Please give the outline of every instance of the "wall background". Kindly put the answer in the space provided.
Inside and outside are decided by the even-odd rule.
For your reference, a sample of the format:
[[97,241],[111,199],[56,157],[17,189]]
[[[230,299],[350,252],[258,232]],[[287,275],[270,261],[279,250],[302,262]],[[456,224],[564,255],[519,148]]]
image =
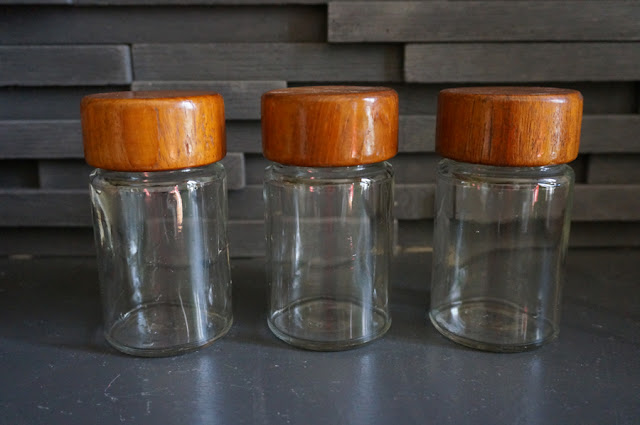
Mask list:
[[579,89],[585,98],[581,153],[573,165],[577,176],[571,244],[575,246],[640,246],[640,89],[640,1],[507,1],[393,1],[369,2],[302,0],[55,0],[12,1],[0,0],[0,255],[24,254],[93,255],[87,176],[90,168],[83,163],[78,103],[84,94],[131,89],[213,89],[225,96],[228,121],[228,151],[230,238],[233,256],[263,255],[261,180],[265,161],[261,155],[259,98],[263,91],[281,87],[326,83],[390,85],[399,92],[401,105],[400,153],[393,161],[397,175],[397,247],[403,251],[427,250],[431,243],[435,165],[439,159],[433,152],[437,92],[446,87],[480,84],[540,84]]

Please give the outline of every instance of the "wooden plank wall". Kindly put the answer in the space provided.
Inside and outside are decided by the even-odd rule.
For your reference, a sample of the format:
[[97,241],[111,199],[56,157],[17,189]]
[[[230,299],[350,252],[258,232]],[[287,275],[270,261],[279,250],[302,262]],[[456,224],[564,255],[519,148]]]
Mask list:
[[399,92],[401,102],[400,153],[393,161],[397,173],[396,208],[397,246],[404,251],[429,250],[432,236],[434,174],[438,159],[433,150],[437,91],[450,86],[489,84],[547,85],[581,89],[586,101],[580,156],[573,164],[577,178],[571,245],[576,246],[640,246],[640,90],[640,1],[594,0],[351,1],[291,0],[0,0],[0,254],[93,255],[87,188],[88,166],[83,163],[78,109],[81,97],[90,93],[131,89],[214,89],[223,94],[227,106],[229,155],[225,162],[229,172],[230,238],[233,256],[260,256],[263,252],[261,182],[266,160],[261,156],[259,96],[265,91],[281,87],[327,83],[388,85]]

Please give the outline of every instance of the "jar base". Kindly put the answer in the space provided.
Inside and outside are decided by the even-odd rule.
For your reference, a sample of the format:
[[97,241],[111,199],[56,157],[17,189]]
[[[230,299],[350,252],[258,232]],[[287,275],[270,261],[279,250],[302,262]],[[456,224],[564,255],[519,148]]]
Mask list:
[[[126,314],[109,329],[105,331],[105,339],[116,349],[126,354],[144,357],[162,357],[178,355],[204,347],[209,345],[226,334],[232,326],[233,320],[216,314],[204,312],[192,306],[183,306],[179,304],[163,303],[152,303],[143,305]],[[201,327],[195,326],[201,322]],[[200,333],[200,337],[195,336]]]
[[431,322],[440,333],[451,340],[462,345],[475,349],[494,352],[520,352],[535,349],[555,339],[558,334],[558,329],[550,320],[532,315],[517,305],[503,300],[477,298],[439,307],[431,311],[429,315]]
[[[389,315],[379,309],[364,313],[362,304],[347,300],[339,300],[327,298],[315,298],[300,301],[274,313],[268,320],[269,328],[278,338],[291,345],[308,350],[319,351],[339,351],[351,349],[370,342],[384,335],[391,325],[391,319]],[[364,314],[371,317],[367,320],[352,320],[356,318],[362,318]],[[366,328],[362,325],[366,322]]]

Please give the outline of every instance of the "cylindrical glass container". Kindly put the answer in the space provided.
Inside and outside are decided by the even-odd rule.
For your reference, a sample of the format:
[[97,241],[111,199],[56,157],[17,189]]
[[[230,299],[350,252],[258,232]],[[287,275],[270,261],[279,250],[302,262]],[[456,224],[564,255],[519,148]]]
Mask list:
[[267,92],[262,99],[263,153],[273,164],[266,168],[264,188],[267,255],[267,278],[270,288],[268,324],[276,336],[293,345],[312,350],[343,350],[363,344],[383,335],[391,324],[388,300],[389,271],[392,247],[393,172],[386,160],[397,154],[398,98],[394,90],[376,87],[302,87]]
[[224,107],[221,95],[207,92],[119,92],[86,96],[82,102],[82,123],[86,161],[97,169],[91,174],[90,184],[105,333],[108,342],[123,353],[142,356],[165,356],[178,354],[204,346],[225,334],[232,324],[230,267],[226,232],[227,218],[226,173],[219,162],[226,154]]
[[578,91],[548,88],[489,87],[444,90],[439,94],[436,139],[436,151],[446,158],[438,166],[430,318],[441,333],[454,341],[473,348],[491,351],[512,352],[535,348],[555,338],[559,332],[560,298],[569,232],[574,175],[567,163],[575,159],[578,153],[582,112],[582,97]]

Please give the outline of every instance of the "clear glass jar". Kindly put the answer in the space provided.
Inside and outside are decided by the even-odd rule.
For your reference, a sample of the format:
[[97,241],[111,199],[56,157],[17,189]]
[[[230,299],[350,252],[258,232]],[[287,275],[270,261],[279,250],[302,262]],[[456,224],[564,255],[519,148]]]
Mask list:
[[574,175],[568,164],[578,156],[583,101],[582,95],[574,90],[540,87],[467,87],[443,90],[439,93],[436,132],[436,151],[446,158],[440,162],[437,173],[430,318],[437,330],[455,342],[477,349],[501,352],[516,352],[538,347],[556,338],[559,332],[561,292],[569,234]]
[[122,172],[97,169],[91,174],[90,181],[99,275],[104,314],[105,336],[112,345],[126,353],[144,356],[172,355],[205,345],[224,335],[232,325],[230,266],[226,233],[227,221],[226,183],[225,170],[219,162],[207,166],[173,171],[141,172]]
[[266,168],[264,184],[267,278],[270,288],[268,324],[275,335],[286,342],[305,349],[330,351],[352,348],[381,337],[391,325],[388,301],[389,272],[392,249],[393,171],[387,160],[396,155],[398,142],[398,96],[395,91],[382,87],[338,86],[318,86],[273,90],[262,95],[262,129],[263,153],[273,164]]
[[144,91],[95,94],[82,98],[81,109],[84,150],[86,162],[97,169],[89,176],[99,279],[104,317],[104,334],[109,343],[124,353],[142,356],[166,356],[180,354],[209,344],[226,333],[232,325],[231,280],[227,236],[227,198],[225,169],[219,162],[226,154],[224,103],[221,95],[211,92],[185,91]]
[[368,165],[318,168],[287,166],[275,163],[266,168],[264,194],[266,211],[267,273],[270,289],[268,325],[276,335],[287,342],[304,348],[318,350],[332,350],[345,349],[368,342],[384,334],[391,324],[388,301],[389,270],[392,251],[393,172],[390,164],[384,162]]
[[555,338],[559,331],[561,286],[570,225],[570,213],[574,176],[572,169],[566,164],[537,167],[501,167],[464,163],[445,159],[439,164],[437,176],[434,252],[430,318],[435,327],[454,341],[475,348],[494,351],[519,351],[538,346]]

